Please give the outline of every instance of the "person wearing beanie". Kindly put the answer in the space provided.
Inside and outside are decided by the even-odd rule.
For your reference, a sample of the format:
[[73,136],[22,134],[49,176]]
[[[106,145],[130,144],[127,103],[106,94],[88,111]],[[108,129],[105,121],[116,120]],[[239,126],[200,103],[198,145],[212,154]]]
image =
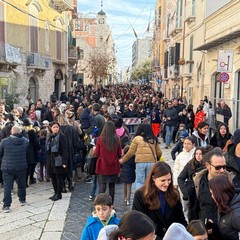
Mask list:
[[227,151],[225,154],[226,161],[227,165],[227,170],[228,170],[234,173],[234,175],[233,182],[236,188],[240,188],[240,129],[236,129],[233,135],[233,141],[232,143],[228,145]]
[[189,233],[188,233],[186,229],[182,224],[178,223],[172,223],[170,227],[168,229],[163,239],[164,240],[171,240],[175,239],[180,240],[194,240],[193,236]]

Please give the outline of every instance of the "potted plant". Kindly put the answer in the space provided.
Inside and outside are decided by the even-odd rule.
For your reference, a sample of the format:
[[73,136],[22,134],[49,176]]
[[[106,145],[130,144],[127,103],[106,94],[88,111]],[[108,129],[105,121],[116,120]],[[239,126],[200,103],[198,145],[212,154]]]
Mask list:
[[184,58],[180,58],[178,61],[179,65],[184,65],[185,63],[185,59]]

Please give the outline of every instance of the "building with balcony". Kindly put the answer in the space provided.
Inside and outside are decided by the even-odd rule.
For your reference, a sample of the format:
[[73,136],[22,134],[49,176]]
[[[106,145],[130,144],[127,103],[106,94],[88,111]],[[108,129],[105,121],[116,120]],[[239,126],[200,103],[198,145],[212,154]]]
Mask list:
[[148,36],[145,37],[140,39],[138,39],[133,43],[132,48],[132,68],[136,67],[142,64],[147,61],[149,61],[151,60],[152,46],[152,37]]
[[[239,57],[240,49],[239,43],[240,35],[240,30],[237,18],[240,8],[239,1],[222,0],[206,1],[196,1],[170,0],[165,2],[165,9],[164,20],[166,24],[162,30],[162,34],[164,45],[164,74],[163,81],[165,84],[164,93],[167,98],[180,97],[184,98],[188,103],[192,103],[196,108],[203,96],[208,96],[214,107],[219,99],[224,99],[225,101],[232,110],[233,115],[230,121],[230,129],[233,130],[240,127],[240,103],[239,99],[240,79]],[[220,75],[225,72],[229,75],[229,80],[223,84]],[[164,1],[160,1],[162,5]],[[160,5],[158,5],[157,11]]]
[[59,96],[62,91],[67,91],[68,81],[68,24],[69,20],[66,12],[74,10],[72,1],[68,0],[51,0],[47,6],[45,0],[24,0],[24,1],[12,0],[10,5],[8,1],[0,2],[0,77],[6,81],[1,81],[0,92],[2,99],[7,93],[20,94],[19,104],[23,104],[27,95],[30,94],[31,98],[35,101],[40,98],[44,101],[49,100],[49,96],[54,92]]
[[[115,82],[115,65],[116,67],[115,48],[114,43],[112,37],[112,33],[110,28],[107,22],[107,14],[102,10],[96,14],[94,13],[89,13],[85,15],[79,14],[76,20],[75,30],[76,34],[77,55],[78,59],[76,74],[76,79],[77,83],[84,84],[95,84],[100,83],[104,85]],[[96,65],[100,64],[99,70],[99,74],[98,76],[97,69],[93,69],[93,61]],[[105,66],[102,65],[104,61],[107,67],[104,71],[106,70],[106,73],[101,73],[100,70]]]

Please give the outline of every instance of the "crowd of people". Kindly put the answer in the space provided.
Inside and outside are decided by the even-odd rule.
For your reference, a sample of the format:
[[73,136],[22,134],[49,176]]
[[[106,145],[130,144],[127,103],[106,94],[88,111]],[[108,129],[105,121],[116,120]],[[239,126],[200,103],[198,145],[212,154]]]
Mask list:
[[[45,105],[40,98],[35,104],[28,95],[28,105],[11,109],[5,102],[0,102],[0,151],[1,169],[0,182],[4,188],[3,211],[9,213],[12,202],[11,193],[14,181],[17,182],[19,200],[21,205],[26,205],[26,188],[31,184],[44,181],[51,181],[53,188],[53,195],[49,200],[56,201],[61,200],[64,192],[73,190],[73,182],[79,178],[78,169],[86,173],[85,183],[91,183],[90,200],[94,200],[95,211],[86,224],[81,239],[168,239],[172,228],[182,233],[185,239],[238,239],[239,226],[235,220],[240,212],[238,192],[240,184],[240,129],[230,134],[228,124],[231,117],[231,110],[223,100],[219,100],[218,105],[214,108],[206,96],[196,108],[182,99],[166,100],[161,92],[157,92],[147,85],[123,85],[100,86],[97,90],[90,85],[86,86],[80,85],[67,94],[62,92],[59,100],[54,92]],[[125,214],[119,222],[114,211],[115,183],[120,180],[124,185],[123,200],[126,205],[132,205],[133,210]],[[159,142],[164,141],[166,149],[170,149],[174,164],[173,169],[163,160]],[[133,125],[123,123],[128,119],[139,118],[142,123],[135,129]],[[144,229],[134,226],[139,222],[131,221],[135,218],[146,225]],[[136,190],[131,203],[132,183],[136,183]],[[100,233],[102,227],[109,237],[99,238],[105,234]],[[216,114],[224,116],[222,122],[215,118]],[[109,194],[105,194],[108,186]]]

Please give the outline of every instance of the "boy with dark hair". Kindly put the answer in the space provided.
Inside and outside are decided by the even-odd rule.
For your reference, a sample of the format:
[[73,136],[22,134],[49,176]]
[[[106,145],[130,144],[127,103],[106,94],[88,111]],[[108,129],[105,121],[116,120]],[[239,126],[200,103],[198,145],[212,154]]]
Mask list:
[[82,233],[81,240],[96,240],[100,231],[104,226],[111,225],[113,224],[118,225],[120,220],[116,217],[115,211],[113,210],[112,199],[110,195],[105,193],[101,193],[96,196],[96,197],[94,201],[94,206],[95,210],[90,217],[89,217]]

